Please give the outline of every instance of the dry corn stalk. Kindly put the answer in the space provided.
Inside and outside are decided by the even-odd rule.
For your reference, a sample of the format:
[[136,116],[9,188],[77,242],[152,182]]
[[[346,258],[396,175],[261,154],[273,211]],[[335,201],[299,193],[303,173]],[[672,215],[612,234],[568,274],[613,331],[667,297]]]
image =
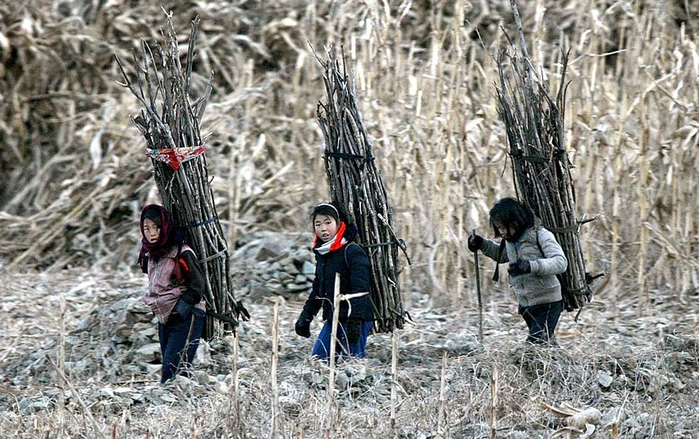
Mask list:
[[340,210],[359,229],[359,243],[367,251],[372,267],[371,297],[374,307],[377,332],[390,332],[403,326],[406,315],[403,306],[398,277],[401,270],[398,258],[398,249],[405,251],[405,243],[397,237],[393,227],[392,214],[383,180],[376,167],[371,145],[357,105],[354,84],[347,73],[345,60],[341,65],[332,46],[327,52],[327,61],[318,59],[324,69],[324,80],[327,96],[327,103],[318,102],[317,115],[325,140],[324,160],[333,202]]
[[171,212],[175,223],[185,229],[187,242],[193,247],[202,264],[206,280],[207,317],[204,337],[210,340],[220,326],[215,324],[214,317],[228,324],[234,330],[241,315],[248,318],[247,312],[240,302],[236,302],[232,289],[228,247],[220,225],[211,187],[203,143],[200,132],[200,123],[210,95],[213,75],[209,79],[204,95],[194,102],[190,103],[192,65],[199,21],[198,17],[193,20],[185,66],[181,65],[177,37],[169,15],[164,33],[165,49],[156,43],[153,51],[147,42],[141,41],[141,61],[134,56],[135,69],[133,82],[121,62],[116,56],[124,81],[123,86],[129,89],[143,105],[140,115],[132,119],[144,136],[148,146],[147,153],[151,158],[154,168],[155,180],[164,205]]

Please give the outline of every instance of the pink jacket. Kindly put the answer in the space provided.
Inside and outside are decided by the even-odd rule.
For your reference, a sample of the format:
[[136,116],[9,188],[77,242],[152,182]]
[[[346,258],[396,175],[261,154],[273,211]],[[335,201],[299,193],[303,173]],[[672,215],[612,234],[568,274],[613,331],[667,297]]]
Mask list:
[[[143,297],[143,301],[147,304],[157,317],[159,322],[165,324],[173,311],[178,300],[188,287],[185,282],[181,267],[177,253],[177,247],[173,247],[167,255],[162,257],[156,262],[151,257],[148,261],[148,278],[149,280],[148,291]],[[206,311],[205,302],[203,298],[195,307]],[[188,245],[182,244],[181,253],[189,251],[195,253]]]

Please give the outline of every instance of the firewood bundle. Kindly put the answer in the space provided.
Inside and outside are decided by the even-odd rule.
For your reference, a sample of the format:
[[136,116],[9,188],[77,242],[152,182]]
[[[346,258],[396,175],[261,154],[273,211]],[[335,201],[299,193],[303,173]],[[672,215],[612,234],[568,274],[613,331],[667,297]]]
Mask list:
[[164,30],[165,48],[157,43],[153,49],[145,42],[141,42],[140,61],[135,54],[133,80],[116,56],[124,81],[123,86],[129,89],[143,106],[138,116],[132,119],[147,141],[146,155],[151,159],[154,169],[155,181],[164,205],[171,213],[176,224],[185,230],[186,242],[193,248],[202,264],[206,280],[205,298],[207,305],[207,316],[204,337],[210,339],[222,328],[214,319],[225,322],[225,328],[234,330],[241,316],[245,318],[250,317],[242,304],[235,299],[232,288],[228,247],[219,220],[208,173],[204,143],[201,136],[200,124],[211,92],[213,73],[209,78],[204,95],[191,103],[192,68],[199,18],[195,19],[192,24],[185,66],[180,61],[177,36],[169,16]]
[[328,60],[318,59],[324,70],[324,81],[328,102],[318,104],[317,115],[325,140],[324,162],[329,182],[332,201],[359,231],[359,243],[367,252],[372,266],[371,298],[374,305],[377,332],[389,332],[403,327],[406,316],[403,306],[398,276],[401,270],[398,254],[400,248],[405,254],[405,243],[397,237],[393,227],[392,212],[382,177],[377,169],[371,145],[357,105],[354,84],[347,72],[345,62],[338,61],[334,47],[327,51]]
[[520,50],[510,39],[510,51],[501,53],[498,59],[499,85],[497,89],[497,108],[506,128],[517,193],[520,198],[555,236],[567,257],[568,265],[566,272],[559,276],[562,285],[563,305],[569,311],[580,308],[592,298],[591,277],[587,275],[579,235],[580,226],[591,219],[576,220],[575,192],[564,140],[564,118],[566,88],[565,77],[568,58],[566,53],[562,53],[560,81],[555,99],[550,94],[548,85],[533,68],[529,57],[515,0],[510,1],[519,33]]

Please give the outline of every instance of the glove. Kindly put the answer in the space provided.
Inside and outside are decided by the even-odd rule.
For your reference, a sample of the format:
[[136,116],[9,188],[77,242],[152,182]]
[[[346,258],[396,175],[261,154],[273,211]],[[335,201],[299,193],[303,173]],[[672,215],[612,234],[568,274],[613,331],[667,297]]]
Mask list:
[[474,234],[469,236],[468,241],[468,249],[472,252],[477,252],[482,246],[483,242],[483,238],[478,235]]
[[248,311],[242,303],[242,301],[237,301],[234,306],[235,310],[237,313],[238,317],[242,318],[242,320],[247,321],[250,319],[250,315]]
[[531,267],[529,261],[525,260],[518,259],[518,260],[509,264],[508,271],[510,275],[514,276],[523,275],[521,274],[531,273]]
[[295,330],[296,334],[300,336],[305,338],[309,338],[311,334],[310,333],[310,326],[312,319],[312,317],[307,311],[303,310],[300,315],[295,325]]
[[347,342],[350,344],[356,343],[360,338],[362,321],[355,319],[350,319],[343,325],[345,329]]

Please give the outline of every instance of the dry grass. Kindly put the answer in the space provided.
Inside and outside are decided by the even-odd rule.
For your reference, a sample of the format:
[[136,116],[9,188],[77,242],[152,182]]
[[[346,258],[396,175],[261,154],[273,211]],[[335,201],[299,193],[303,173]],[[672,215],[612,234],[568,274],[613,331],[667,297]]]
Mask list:
[[[508,2],[460,2],[385,9],[379,4],[287,4],[279,8],[245,9],[242,3],[167,3],[184,34],[195,12],[203,18],[194,86],[204,87],[209,70],[216,72],[214,96],[205,122],[218,209],[231,240],[257,228],[296,231],[306,228],[306,208],[327,195],[321,157],[322,138],[314,115],[322,73],[307,44],[343,43],[355,72],[361,109],[394,205],[399,234],[406,237],[415,262],[403,282],[457,297],[473,274],[473,265],[464,248],[464,238],[472,227],[484,233],[487,209],[495,199],[513,193],[505,158],[504,130],[496,115],[494,95],[495,67],[491,56],[503,39],[497,25],[511,25]],[[696,30],[694,22],[678,22],[695,11],[683,2],[588,1],[583,4],[539,1],[521,6],[534,60],[555,87],[560,43],[571,49],[566,137],[574,164],[580,217],[601,214],[600,219],[582,232],[590,272],[609,270],[610,281],[600,294],[622,295],[635,290],[647,311],[655,292],[672,285],[681,301],[697,289],[697,200],[694,195],[699,137]],[[3,173],[0,224],[4,230],[0,256],[7,266],[48,269],[95,264],[113,268],[129,265],[138,240],[133,222],[139,207],[155,197],[148,161],[141,154],[142,142],[127,118],[139,105],[114,83],[119,76],[111,54],[125,58],[140,38],[154,39],[163,20],[158,8],[113,2],[97,12],[90,3],[56,7],[38,1],[25,8],[13,3],[3,6],[2,92],[0,167]]]
[[[239,353],[232,338],[216,340],[205,350],[192,381],[181,378],[166,387],[158,385],[157,367],[134,363],[134,345],[115,342],[124,304],[137,301],[144,278],[94,272],[70,272],[53,275],[10,275],[0,290],[6,299],[1,304],[5,318],[0,324],[0,380],[5,383],[0,399],[0,427],[7,437],[98,437],[101,430],[105,436],[128,437],[322,437],[331,430],[331,437],[406,438],[431,437],[490,437],[494,427],[496,437],[548,437],[566,426],[568,408],[600,410],[601,419],[593,423],[599,438],[669,437],[690,439],[699,426],[695,408],[699,401],[699,347],[696,309],[671,314],[671,305],[660,310],[666,317],[635,317],[629,298],[620,304],[629,311],[619,316],[613,308],[591,307],[576,325],[570,317],[563,319],[559,334],[562,349],[526,348],[524,325],[514,312],[507,292],[496,292],[486,304],[484,343],[477,343],[476,311],[466,306],[453,309],[435,308],[427,295],[414,293],[416,325],[406,325],[395,348],[388,333],[372,336],[368,344],[369,361],[337,364],[334,395],[328,400],[329,367],[307,359],[314,341],[294,336],[292,327],[302,304],[276,301],[249,305],[255,318],[241,326]],[[52,363],[61,348],[61,327],[65,326],[65,381]],[[66,317],[55,313],[63,299]],[[152,325],[135,325],[134,333]],[[9,295],[8,281],[16,295]]]
[[[314,116],[323,81],[308,45],[344,44],[356,76],[360,108],[391,198],[398,235],[406,239],[413,263],[403,275],[406,307],[420,324],[401,333],[395,418],[401,436],[488,437],[495,419],[499,436],[544,437],[561,425],[561,419],[540,404],[626,410],[628,424],[605,428],[603,437],[664,437],[696,427],[696,363],[682,363],[685,351],[696,361],[697,319],[692,307],[699,287],[699,223],[696,191],[699,162],[699,54],[695,2],[633,0],[537,1],[521,5],[534,61],[556,88],[558,44],[571,48],[566,134],[578,195],[578,216],[601,214],[581,235],[590,272],[609,270],[579,328],[566,319],[562,331],[565,353],[538,352],[524,355],[508,328],[520,325],[497,286],[485,281],[486,330],[483,348],[470,339],[476,322],[472,259],[463,243],[472,228],[486,234],[486,212],[495,199],[514,193],[506,158],[504,131],[495,108],[493,54],[503,39],[498,25],[510,26],[508,1],[407,2],[385,10],[383,2],[281,2],[274,8],[260,2],[165,2],[183,33],[196,13],[203,18],[195,87],[204,87],[209,70],[215,70],[215,88],[202,127],[209,135],[209,160],[218,210],[230,243],[259,228],[295,232],[307,229],[307,208],[328,196],[321,156],[322,136]],[[140,135],[127,118],[139,105],[115,83],[119,76],[112,55],[126,59],[139,38],[154,39],[163,20],[159,9],[146,3],[36,0],[0,4],[0,263],[4,298],[36,297],[30,309],[4,304],[0,364],[24,359],[9,393],[2,395],[3,431],[21,437],[55,437],[60,430],[74,437],[95,437],[84,410],[70,397],[63,412],[54,405],[58,380],[34,352],[55,354],[58,337],[54,283],[65,267],[95,267],[110,276],[133,269],[138,243],[136,222],[140,207],[157,197]],[[270,356],[270,306],[256,306],[256,319],[241,336],[238,399],[214,392],[195,398],[197,386],[168,389],[144,386],[144,402],[167,393],[182,396],[181,403],[120,405],[105,397],[82,395],[105,435],[162,437],[166,435],[220,437],[238,429],[256,438],[271,432]],[[326,391],[313,379],[327,372],[295,351],[311,349],[304,341],[280,336],[279,429],[288,437],[312,437],[326,421]],[[361,438],[390,436],[390,339],[374,338],[367,378],[358,390],[339,393],[339,428]],[[89,374],[68,374],[76,391],[98,394],[118,355],[103,338],[89,344],[105,350]],[[104,304],[75,292],[67,296],[69,310],[86,310]],[[103,299],[112,300],[109,289],[136,296],[140,285],[136,282],[104,286]],[[459,303],[458,315],[428,310],[427,290],[436,303]],[[20,271],[41,270],[27,288],[9,290]],[[280,328],[290,328],[296,309],[282,306]],[[603,372],[613,377],[612,389],[599,387]],[[445,384],[440,394],[442,358],[446,351]],[[230,354],[215,372],[230,373]],[[241,413],[240,424],[228,422],[230,412]],[[45,398],[47,406],[25,407]],[[68,363],[78,354],[66,351]]]

